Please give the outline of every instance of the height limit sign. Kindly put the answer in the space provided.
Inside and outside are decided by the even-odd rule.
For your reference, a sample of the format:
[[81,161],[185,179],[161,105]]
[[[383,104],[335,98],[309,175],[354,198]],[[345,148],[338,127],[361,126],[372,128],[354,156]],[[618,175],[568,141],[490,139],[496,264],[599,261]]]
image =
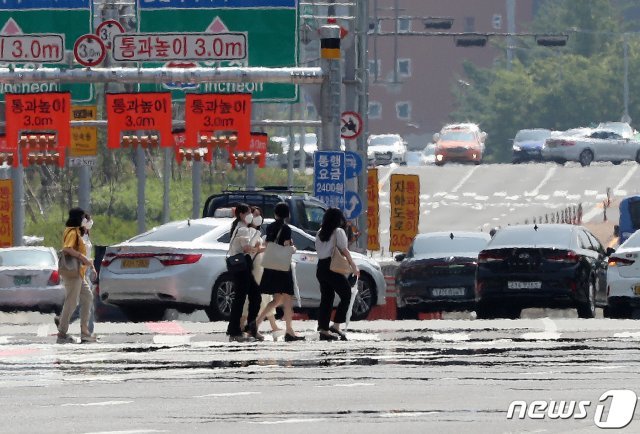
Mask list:
[[106,49],[104,44],[98,36],[91,34],[85,34],[76,40],[74,47],[74,56],[77,62],[84,66],[89,67],[95,66],[101,63],[104,59],[106,55]]

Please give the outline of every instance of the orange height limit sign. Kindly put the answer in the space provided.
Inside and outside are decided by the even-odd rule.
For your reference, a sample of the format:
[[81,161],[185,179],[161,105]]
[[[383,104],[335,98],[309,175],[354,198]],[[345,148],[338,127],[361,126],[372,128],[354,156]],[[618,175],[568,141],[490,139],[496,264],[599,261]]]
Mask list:
[[159,134],[159,142],[161,147],[172,147],[174,143],[172,132],[172,101],[170,92],[149,92],[145,93],[107,93],[106,99],[108,122],[108,147],[113,150],[121,147],[122,133],[137,134],[141,132],[147,135]]
[[212,94],[186,94],[185,113],[186,147],[197,147],[201,136],[214,136],[216,132],[233,133],[237,135],[239,146],[247,147],[250,142],[251,110],[251,93]]
[[369,250],[377,251],[380,250],[379,228],[379,196],[378,175],[378,171],[375,167],[368,169],[367,202],[367,233],[368,237],[367,248]]
[[392,252],[407,252],[414,238],[418,231],[419,217],[419,176],[415,175],[392,175],[390,189],[391,215],[390,221],[391,225],[390,230],[390,245],[389,250]]
[[0,247],[9,247],[13,245],[13,184],[11,179],[0,180]]

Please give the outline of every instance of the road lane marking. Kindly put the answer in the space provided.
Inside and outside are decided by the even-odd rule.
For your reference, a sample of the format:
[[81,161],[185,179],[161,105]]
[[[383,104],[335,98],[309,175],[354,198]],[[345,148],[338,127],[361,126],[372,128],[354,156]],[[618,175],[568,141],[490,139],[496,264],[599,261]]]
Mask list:
[[66,403],[61,405],[62,407],[75,406],[79,406],[83,407],[90,406],[100,406],[121,405],[133,403],[133,401],[103,401],[103,402],[81,403]]
[[254,395],[258,395],[262,393],[263,392],[234,392],[232,393],[215,393],[202,395],[194,396],[194,398],[219,397],[230,397],[239,396]]
[[39,326],[36,333],[37,337],[47,337],[49,334],[50,325],[48,324],[44,324]]
[[614,338],[625,338],[640,339],[640,332],[622,332],[620,333],[616,333],[614,334]]
[[155,333],[167,335],[183,335],[188,333],[178,322],[174,321],[166,321],[164,322],[146,322],[145,327],[149,330]]
[[189,344],[192,337],[192,335],[165,335],[159,334],[161,335],[154,335],[153,340],[154,344],[165,344],[184,345]]
[[14,336],[0,336],[0,344],[8,344],[10,339]]
[[480,166],[474,166],[459,182],[451,191],[453,193],[457,192],[460,187],[469,179],[478,168]]
[[530,192],[525,192],[525,196],[538,196],[540,188],[542,188],[554,174],[557,168],[556,167],[552,167],[547,170],[547,171],[544,177],[534,190]]
[[[613,191],[617,191],[621,189],[622,186],[624,186],[638,169],[638,165],[634,165],[623,177],[618,184],[614,187]],[[602,204],[597,204],[596,206],[583,215],[582,222],[589,222],[595,217],[603,211],[599,206]],[[601,196],[597,194],[596,198],[601,198]],[[606,198],[606,195],[603,197]]]
[[440,414],[440,412],[436,411],[430,411],[428,412],[396,412],[382,413],[381,412],[380,417],[385,418],[390,418],[411,417],[425,416],[427,415]]
[[432,339],[434,340],[443,341],[467,341],[471,338],[468,334],[462,333],[437,333],[432,335]]
[[526,333],[522,335],[522,339],[531,340],[556,340],[560,338],[561,334],[557,332],[557,326],[555,322],[549,318],[542,318],[541,320],[544,325],[544,332],[536,332]]
[[375,384],[373,383],[349,383],[347,384],[343,384],[323,385],[318,385],[314,387],[319,388],[340,387],[350,388],[348,387],[364,387],[375,386]]
[[152,433],[168,432],[170,431],[166,430],[144,429],[140,429],[142,430],[130,430],[114,431],[110,431],[90,432],[84,434],[139,434]]
[[248,423],[255,424],[273,425],[278,424],[287,424],[300,423],[315,422],[327,420],[327,418],[295,418],[293,419],[288,419],[277,421],[263,421],[255,422],[251,421]]

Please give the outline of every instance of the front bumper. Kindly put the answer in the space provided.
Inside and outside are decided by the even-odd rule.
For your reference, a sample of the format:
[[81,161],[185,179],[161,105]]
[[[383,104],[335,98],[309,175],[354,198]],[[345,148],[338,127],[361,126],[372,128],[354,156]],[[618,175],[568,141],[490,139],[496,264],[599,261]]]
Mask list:
[[537,148],[522,148],[519,150],[513,150],[513,155],[512,157],[513,161],[542,161],[542,156],[541,149]]

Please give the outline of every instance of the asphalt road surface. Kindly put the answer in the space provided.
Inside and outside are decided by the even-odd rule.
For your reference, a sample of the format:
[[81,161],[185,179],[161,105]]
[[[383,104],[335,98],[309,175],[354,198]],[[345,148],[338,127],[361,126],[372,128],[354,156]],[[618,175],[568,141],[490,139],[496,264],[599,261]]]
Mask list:
[[[624,390],[640,394],[640,323],[632,320],[558,318],[540,311],[519,320],[476,320],[470,315],[435,321],[369,321],[352,323],[347,342],[319,342],[313,321],[295,321],[295,329],[307,336],[307,342],[274,342],[270,333],[264,343],[227,343],[224,323],[173,321],[154,323],[97,323],[98,344],[56,344],[52,316],[35,314],[0,314],[0,431],[15,433],[66,432],[87,433],[288,432],[401,433],[602,432],[595,424],[607,418],[597,416],[597,405],[603,405],[605,417],[612,401],[599,400],[608,390]],[[581,402],[587,417],[579,418],[578,410],[566,414],[567,419],[531,419],[528,407],[523,419],[506,417],[512,401],[522,401],[529,407],[534,401]],[[634,418],[622,432],[640,432],[640,415],[636,408]],[[77,333],[76,322],[69,331]]]

